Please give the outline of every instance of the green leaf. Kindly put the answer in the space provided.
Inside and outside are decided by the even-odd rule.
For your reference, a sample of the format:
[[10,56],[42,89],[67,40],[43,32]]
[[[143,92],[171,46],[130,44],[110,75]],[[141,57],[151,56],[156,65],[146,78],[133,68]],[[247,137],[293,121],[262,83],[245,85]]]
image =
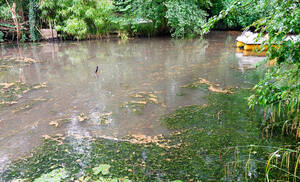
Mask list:
[[58,182],[62,181],[62,179],[66,176],[66,172],[65,169],[61,168],[57,169],[56,169],[46,174],[44,174],[40,177],[34,180],[34,182]]
[[98,175],[99,173],[103,173],[101,174],[105,175],[109,174],[109,170],[111,166],[107,164],[101,164],[98,166],[93,168],[93,174]]

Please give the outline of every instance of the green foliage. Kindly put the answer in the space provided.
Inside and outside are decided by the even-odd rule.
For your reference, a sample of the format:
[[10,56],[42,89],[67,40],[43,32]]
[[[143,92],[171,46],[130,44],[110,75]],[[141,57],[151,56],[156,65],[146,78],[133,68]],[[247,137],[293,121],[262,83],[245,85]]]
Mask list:
[[66,175],[66,170],[62,168],[58,168],[60,169],[56,169],[46,174],[44,174],[40,177],[34,180],[34,182],[57,182],[62,181],[62,180]]
[[167,6],[166,16],[168,23],[171,29],[172,35],[174,37],[182,37],[199,35],[200,34],[201,26],[206,22],[206,18],[207,14],[205,10],[199,8],[197,1],[193,1],[185,0],[186,1],[179,0],[175,0],[173,1],[169,1],[165,2],[166,8]]
[[265,74],[265,78],[258,83],[254,88],[256,93],[249,98],[249,104],[252,108],[255,106],[259,105],[264,107],[265,111],[266,126],[265,130],[268,132],[274,129],[282,129],[282,131],[295,136],[299,139],[299,132],[300,126],[299,122],[300,100],[300,79],[299,64],[290,65],[284,64],[279,67],[275,67]]
[[0,19],[3,20],[8,20],[12,18],[11,13],[9,8],[5,2],[2,3],[4,4],[0,3]]
[[[114,3],[115,8],[115,12],[117,13],[126,20],[129,27],[128,31],[129,31],[133,34],[151,35],[163,30],[166,25],[165,18],[164,19],[165,13],[165,7],[162,0],[161,1],[157,0],[149,0],[145,1],[141,0],[124,0],[126,1],[119,0],[115,0]],[[144,23],[140,23],[144,21],[146,22]]]
[[[256,94],[250,98],[250,105],[256,104],[264,107],[267,112],[268,110],[269,120],[267,123],[267,127],[277,125],[273,128],[280,128],[287,133],[299,137],[299,127],[300,129],[299,118],[300,83],[299,80],[300,76],[299,72],[300,48],[299,38],[292,40],[287,38],[287,34],[294,33],[298,36],[300,32],[299,27],[300,11],[295,1],[289,0],[283,1],[274,1],[272,5],[276,5],[275,13],[263,18],[253,24],[260,32],[260,36],[268,32],[269,40],[264,43],[268,45],[268,60],[274,59],[277,61],[277,65],[270,72],[266,73],[265,79],[255,86]],[[278,47],[273,46],[274,44]]]
[[107,164],[101,164],[98,166],[93,168],[92,171],[93,169],[93,174],[96,175],[100,174],[100,173],[104,175],[110,174],[109,173],[109,169],[111,166]]
[[95,1],[97,0],[90,0],[86,1],[72,0],[63,1],[59,0],[54,1],[50,0],[41,1],[40,8],[42,12],[42,16],[47,20],[55,23],[55,29],[62,32],[64,37],[71,36],[77,39],[82,39],[87,38],[91,35],[101,36],[109,33],[112,22],[112,14],[113,6],[109,0]]
[[[206,20],[207,15],[206,11],[211,5],[210,0],[198,0],[194,1],[184,0],[149,0],[145,1],[139,0],[115,0],[114,4],[116,8],[116,12],[122,15],[127,19],[141,19],[152,22],[152,26],[146,29],[147,34],[153,34],[161,32],[161,33],[170,32],[172,36],[177,38],[189,36],[195,36],[200,34],[201,26]],[[141,32],[142,28],[138,26],[140,25],[139,21],[135,22],[131,21],[130,20],[131,28],[134,33]]]
[[[299,34],[299,27],[300,11],[296,2],[292,0],[261,1],[258,5],[256,0],[250,0],[242,3],[235,1],[226,11],[222,11],[218,16],[211,18],[203,28],[204,33],[208,32],[216,23],[218,21],[230,14],[235,14],[235,10],[242,7],[251,6],[270,7],[273,13],[267,13],[260,19],[252,24],[259,33],[259,37],[260,37],[267,33],[269,39],[263,43],[268,46],[267,53],[267,60],[277,59],[277,63],[276,67],[266,74],[265,79],[255,86],[256,93],[249,98],[249,103],[252,108],[255,105],[263,106],[269,114],[269,122],[263,124],[276,125],[280,127],[286,127],[286,121],[292,121],[291,127],[292,126],[295,136],[298,137],[299,133],[297,128],[299,128],[299,115],[292,114],[299,112],[299,57],[299,39],[287,40],[287,35],[291,33]],[[281,117],[273,117],[278,114]]]
[[[29,20],[29,24],[30,28],[29,33],[30,31],[30,37],[31,41],[35,42],[35,41],[39,40],[39,34],[37,30],[37,24],[38,8],[38,0],[30,0],[29,3],[29,16],[28,14]],[[23,39],[23,36],[22,37]]]
[[[225,18],[223,22],[227,27],[234,28],[239,28],[246,27],[250,25],[254,22],[267,15],[271,13],[271,4],[266,4],[267,1],[271,2],[268,0],[246,0],[242,2],[244,5],[242,7],[234,9],[234,11]],[[231,5],[234,0],[224,0],[223,3],[224,9],[228,9]]]

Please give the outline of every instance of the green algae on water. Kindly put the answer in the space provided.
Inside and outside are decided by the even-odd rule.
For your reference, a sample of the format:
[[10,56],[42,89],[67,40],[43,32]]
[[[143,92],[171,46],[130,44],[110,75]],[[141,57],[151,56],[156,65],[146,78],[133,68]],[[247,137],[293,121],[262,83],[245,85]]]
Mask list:
[[[194,105],[182,108],[170,114],[169,120],[174,116],[181,119],[169,125],[174,125],[177,131],[167,136],[161,136],[157,142],[138,143],[134,143],[124,140],[112,140],[100,138],[78,138],[66,137],[68,138],[47,137],[43,145],[34,150],[30,156],[12,163],[0,176],[5,181],[9,181],[13,179],[27,179],[30,181],[37,179],[55,169],[65,168],[67,175],[63,181],[73,181],[79,179],[88,179],[96,181],[101,178],[106,179],[119,179],[127,177],[126,179],[134,181],[173,181],[171,180],[194,181],[217,181],[223,179],[224,175],[224,166],[236,160],[235,155],[231,152],[226,152],[237,146],[248,146],[259,141],[259,131],[251,120],[250,114],[248,110],[246,99],[243,99],[248,92],[243,90],[237,94],[213,94],[208,96],[208,104],[206,107]],[[105,174],[96,172],[99,167],[104,164],[109,165],[109,174]],[[239,159],[243,160],[248,158],[248,149],[243,150],[239,150]],[[242,173],[231,180],[245,177]],[[244,163],[240,163],[236,170],[243,168]],[[191,120],[185,122],[189,117],[191,115]],[[160,143],[166,143],[166,145],[160,145]],[[209,115],[203,115],[204,112]]]

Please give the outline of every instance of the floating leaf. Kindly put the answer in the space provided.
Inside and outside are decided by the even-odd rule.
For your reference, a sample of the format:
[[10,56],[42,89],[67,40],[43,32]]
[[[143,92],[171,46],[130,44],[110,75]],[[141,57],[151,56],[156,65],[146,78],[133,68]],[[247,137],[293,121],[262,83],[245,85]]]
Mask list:
[[3,86],[3,89],[7,89],[15,84],[13,83],[0,83],[0,86]]
[[155,98],[149,98],[149,101],[154,102],[152,103],[158,104],[158,100]]
[[98,166],[93,168],[93,174],[98,175],[99,173],[103,173],[101,174],[105,175],[109,174],[109,170],[111,166],[107,164],[101,164]]
[[44,174],[40,177],[34,180],[34,182],[57,182],[62,181],[63,178],[66,177],[66,173],[65,169],[61,168],[57,169],[56,169],[50,172],[51,173]]
[[53,126],[57,127],[64,123],[70,122],[70,118],[64,118],[55,120],[49,122],[49,125],[53,125]]
[[82,122],[83,121],[87,120],[89,118],[83,113],[82,113],[78,116],[77,117],[78,121]]
[[54,125],[52,126],[58,127],[59,125],[58,121],[51,121],[50,120],[49,125]]

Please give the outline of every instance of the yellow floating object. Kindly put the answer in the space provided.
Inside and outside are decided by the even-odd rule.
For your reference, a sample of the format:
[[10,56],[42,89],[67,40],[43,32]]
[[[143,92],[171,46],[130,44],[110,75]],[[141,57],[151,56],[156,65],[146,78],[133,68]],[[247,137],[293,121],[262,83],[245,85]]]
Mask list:
[[237,53],[243,53],[243,49],[239,47],[237,47],[236,50]]
[[236,46],[239,47],[244,47],[245,44],[243,42],[237,41]]
[[252,50],[251,51],[247,50],[243,50],[243,56],[265,56],[266,55],[266,51],[263,51],[259,53],[259,52]]
[[[247,51],[254,50],[260,50],[261,49],[261,45],[259,44],[245,44],[244,49],[245,50],[249,50]],[[267,49],[267,45],[265,45],[264,48],[265,51]]]

